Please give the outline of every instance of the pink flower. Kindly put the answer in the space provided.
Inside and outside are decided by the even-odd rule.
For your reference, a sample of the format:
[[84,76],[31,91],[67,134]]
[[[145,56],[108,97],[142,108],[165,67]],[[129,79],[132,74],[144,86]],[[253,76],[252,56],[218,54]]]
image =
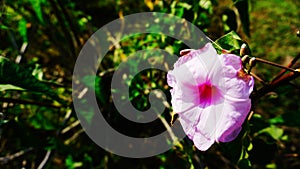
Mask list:
[[242,125],[250,110],[251,105],[251,101],[249,97],[253,89],[254,82],[253,77],[245,73],[242,68],[242,62],[239,56],[231,54],[224,54],[218,55],[212,44],[208,43],[201,49],[197,50],[181,51],[181,54],[186,54],[178,59],[174,65],[174,69],[168,72],[167,79],[168,83],[172,88],[171,90],[173,110],[179,114],[179,119],[184,131],[198,149],[204,151],[208,149],[214,142],[228,142],[234,140],[240,132]]

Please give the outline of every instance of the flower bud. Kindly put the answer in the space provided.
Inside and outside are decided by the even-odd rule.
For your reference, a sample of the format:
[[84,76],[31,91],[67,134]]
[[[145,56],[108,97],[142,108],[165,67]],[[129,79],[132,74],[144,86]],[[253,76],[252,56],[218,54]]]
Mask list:
[[256,59],[257,58],[253,57],[249,60],[249,63],[250,67],[254,67],[256,64]]
[[241,46],[240,51],[240,56],[243,56],[249,54],[249,52],[246,44],[244,42]]
[[250,58],[248,55],[244,55],[246,56],[243,56],[241,60],[242,60],[243,64],[245,64],[249,62]]

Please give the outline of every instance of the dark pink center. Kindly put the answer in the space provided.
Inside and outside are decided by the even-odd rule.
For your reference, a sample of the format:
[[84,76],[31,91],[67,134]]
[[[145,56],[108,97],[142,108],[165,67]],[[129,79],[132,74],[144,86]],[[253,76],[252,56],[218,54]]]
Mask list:
[[207,82],[202,84],[198,86],[199,92],[199,97],[200,105],[204,107],[209,105],[214,104],[218,101],[220,100],[221,96],[220,92],[218,88],[210,84],[212,83],[209,82]]

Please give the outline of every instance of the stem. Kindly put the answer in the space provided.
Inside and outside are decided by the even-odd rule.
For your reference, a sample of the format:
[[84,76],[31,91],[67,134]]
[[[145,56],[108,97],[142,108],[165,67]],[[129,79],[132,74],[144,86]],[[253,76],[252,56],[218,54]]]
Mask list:
[[250,71],[250,75],[253,76],[253,77],[264,85],[266,85],[265,81],[255,74],[251,72]]
[[27,153],[33,150],[32,146],[31,148],[30,146],[29,148],[22,150],[14,154],[8,155],[4,157],[0,157],[0,164],[3,165],[9,162],[10,161],[14,160],[14,159],[19,157],[25,154],[26,153]]
[[287,70],[291,71],[292,72],[298,72],[293,69],[288,67],[286,67],[276,63],[265,60],[260,58],[256,58],[256,61],[267,64],[277,67]]
[[38,167],[38,169],[43,169],[47,162],[50,156],[51,152],[51,150],[48,150],[44,158]]
[[278,79],[267,85],[259,89],[256,93],[251,96],[250,96],[254,103],[258,101],[258,99],[265,95],[267,93],[272,91],[279,86],[283,84],[288,83],[292,80],[300,76],[299,69],[295,69],[297,70],[293,70],[293,72],[289,72],[289,73],[284,75]]
[[[300,53],[298,53],[298,55],[291,61],[287,67],[290,68],[295,64],[300,57]],[[281,70],[281,71],[272,81],[272,82],[276,80],[286,73],[286,69],[285,69]]]
[[291,72],[274,81],[270,84],[273,85],[277,85],[288,82],[294,79],[300,75],[299,71],[296,71],[300,69],[298,69],[296,70],[294,71],[296,72]]

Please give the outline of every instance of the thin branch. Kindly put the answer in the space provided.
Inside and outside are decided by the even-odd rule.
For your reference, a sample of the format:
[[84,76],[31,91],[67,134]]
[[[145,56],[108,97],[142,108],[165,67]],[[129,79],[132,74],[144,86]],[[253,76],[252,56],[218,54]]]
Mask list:
[[101,77],[109,73],[114,73],[115,69],[113,68],[109,68],[109,69],[99,72],[99,76]]
[[267,85],[261,88],[256,92],[250,96],[253,101],[256,102],[258,102],[256,101],[267,93],[272,91],[276,88],[283,84],[289,83],[290,81],[295,79],[296,78],[300,76],[300,69],[296,69],[294,72],[290,72],[290,73],[284,75],[278,79]]
[[272,62],[259,58],[255,58],[256,61],[267,64],[277,67],[287,70],[292,71],[290,72],[295,72],[295,70],[291,68],[283,66],[279,64]]
[[61,134],[64,134],[74,128],[80,124],[80,122],[81,121],[77,120],[70,125],[65,128],[61,131]]
[[74,134],[68,139],[65,141],[64,142],[65,145],[68,145],[73,141],[81,134],[85,131],[82,129],[81,129]]
[[[176,136],[168,123],[165,118],[160,115],[160,112],[157,111],[156,108],[154,108],[157,113],[158,117],[166,129],[170,136],[173,142],[173,144],[177,144],[179,141],[177,137]],[[164,105],[168,108],[170,108],[170,105],[169,104],[164,97],[162,97],[161,93],[157,91],[153,91],[156,97],[156,98],[161,99]]]
[[254,113],[254,112],[255,111],[251,110],[247,118],[247,121],[250,121]]
[[44,158],[40,164],[37,169],[42,169],[44,167],[48,160],[50,156],[51,152],[51,150],[48,150]]
[[0,157],[0,164],[4,165],[5,164],[12,160],[13,160],[18,157],[19,157],[32,150],[34,149],[31,147],[30,147],[24,150],[22,150],[14,154],[8,155],[4,157]]
[[20,63],[23,56],[27,48],[28,44],[27,42],[24,42],[21,47],[19,51],[19,53],[15,60],[15,63],[19,64]]
[[162,123],[165,127],[171,138],[174,144],[178,142],[178,139],[175,135],[168,123],[165,119],[164,117],[158,116],[158,117]]
[[67,110],[67,111],[65,115],[64,120],[63,119],[61,126],[63,126],[56,131],[56,135],[57,137],[62,134],[64,134],[63,131],[64,129],[63,128],[70,119],[71,117],[71,115],[74,109],[71,109]]
[[[294,58],[293,59],[289,64],[287,67],[290,68],[295,64],[300,57],[300,53],[298,53],[298,55]],[[281,71],[272,81],[272,82],[276,80],[286,73],[286,69],[285,69],[281,70]]]
[[271,85],[276,86],[277,86],[283,83],[287,83],[291,81],[292,80],[293,80],[299,76],[300,76],[300,69],[296,69],[295,72],[291,72],[287,74],[286,74],[280,78],[272,82]]
[[[255,62],[256,61],[267,64],[284,69],[268,84],[261,88],[257,91],[253,92],[250,97],[252,100],[252,102],[256,103],[258,100],[260,98],[269,92],[273,91],[276,88],[283,84],[287,84],[291,82],[290,81],[300,76],[300,69],[293,69],[291,68],[297,61],[300,57],[300,52],[289,64],[287,67],[279,64],[262,59],[258,58],[255,58]],[[288,73],[286,74],[285,74],[287,70],[288,71],[292,71]]]
[[265,81],[255,74],[251,72],[250,71],[250,75],[253,76],[253,77],[264,85],[266,85]]

